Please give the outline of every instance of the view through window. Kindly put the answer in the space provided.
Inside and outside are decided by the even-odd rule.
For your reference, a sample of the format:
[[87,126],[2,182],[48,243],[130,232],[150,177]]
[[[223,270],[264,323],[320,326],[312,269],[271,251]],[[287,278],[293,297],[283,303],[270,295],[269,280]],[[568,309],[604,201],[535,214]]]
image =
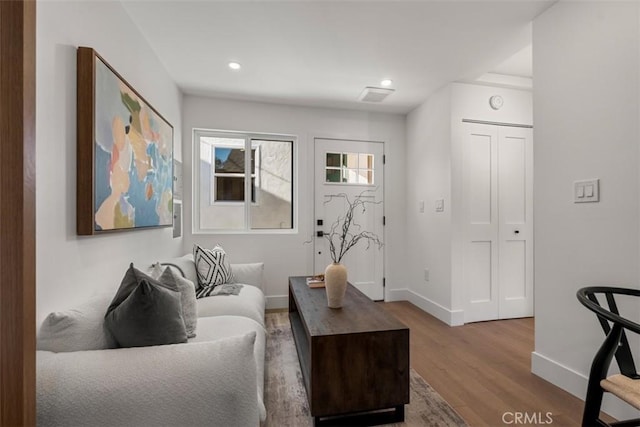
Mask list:
[[196,131],[194,141],[199,167],[194,169],[197,197],[194,197],[195,231],[217,231],[290,230],[294,228],[293,220],[294,204],[293,190],[294,152],[294,138],[290,136],[229,133],[210,131]]

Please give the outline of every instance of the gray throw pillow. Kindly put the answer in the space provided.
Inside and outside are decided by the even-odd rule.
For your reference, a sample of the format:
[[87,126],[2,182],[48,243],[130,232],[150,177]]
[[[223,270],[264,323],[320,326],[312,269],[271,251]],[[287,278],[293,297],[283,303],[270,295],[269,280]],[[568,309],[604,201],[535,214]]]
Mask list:
[[182,313],[188,338],[193,338],[196,336],[195,332],[197,325],[197,303],[194,283],[182,276],[170,267],[163,267],[160,263],[156,263],[151,266],[149,272],[152,277],[171,289],[176,289],[180,292],[181,296]]
[[181,343],[188,341],[182,310],[180,292],[169,285],[160,283],[135,268],[131,264],[105,316],[105,326],[113,336],[120,347],[134,347]]

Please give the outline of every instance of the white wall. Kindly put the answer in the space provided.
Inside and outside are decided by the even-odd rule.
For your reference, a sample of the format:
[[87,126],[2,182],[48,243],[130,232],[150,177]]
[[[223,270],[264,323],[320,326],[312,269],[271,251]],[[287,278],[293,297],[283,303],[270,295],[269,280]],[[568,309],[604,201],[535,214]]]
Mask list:
[[[221,244],[229,255],[231,262],[246,262],[265,261],[266,293],[269,307],[286,307],[288,287],[287,277],[293,275],[304,275],[313,273],[312,245],[304,242],[314,240],[313,213],[313,137],[321,137],[384,141],[387,160],[385,171],[385,211],[387,218],[387,226],[385,232],[385,273],[387,280],[387,289],[404,286],[404,242],[405,230],[404,221],[405,199],[405,116],[342,110],[302,107],[186,96],[184,100],[184,161],[185,191],[184,204],[185,250],[190,251],[194,242],[206,246]],[[298,136],[297,163],[298,176],[294,190],[298,199],[297,234],[202,234],[192,235],[191,182],[193,152],[192,147],[192,128],[288,134]]]
[[[407,231],[407,289],[394,293],[394,299],[406,299],[448,324],[457,325],[463,322],[464,297],[466,289],[462,279],[462,267],[464,234],[465,229],[462,194],[463,186],[463,133],[462,118],[507,123],[532,124],[532,100],[530,91],[458,83],[454,83],[444,87],[430,96],[428,100],[409,114],[407,120]],[[490,108],[488,100],[492,95],[501,95],[505,101],[504,107],[497,111]],[[435,204],[437,199],[444,199],[444,212],[435,212]],[[425,201],[425,213],[419,212],[419,203]],[[429,281],[424,280],[424,269],[429,269]]]
[[37,317],[38,325],[49,312],[73,306],[94,293],[102,291],[115,292],[130,262],[142,265],[159,259],[177,255],[182,247],[181,239],[173,239],[171,228],[152,230],[123,232],[91,237],[77,237],[76,231],[76,49],[79,45],[93,47],[174,126],[175,157],[181,159],[181,94],[119,2],[45,2],[38,2],[37,15],[37,82],[36,141],[37,205],[36,223],[37,229]]
[[[407,207],[406,212],[407,232],[407,264],[406,268],[408,295],[398,294],[397,299],[407,299],[446,322],[451,308],[451,137],[451,84],[434,93],[425,103],[407,115],[407,172],[406,176],[407,194]],[[435,212],[435,203],[437,199],[444,199],[445,212]],[[424,268],[429,268],[429,282],[424,280]],[[420,204],[424,200],[424,213],[420,212]]]
[[[591,285],[620,285],[638,288],[639,234],[639,94],[640,50],[639,5],[635,2],[559,2],[536,19],[533,25],[535,202],[535,349],[532,360],[532,372],[584,399],[590,364],[604,337],[594,314],[578,303],[575,294],[579,288]],[[572,202],[572,181],[600,177],[601,199],[599,203],[576,204]],[[626,414],[612,406],[606,406],[611,414],[621,416]],[[640,320],[640,310],[636,302],[630,314]],[[637,411],[627,411],[626,416],[638,416]]]

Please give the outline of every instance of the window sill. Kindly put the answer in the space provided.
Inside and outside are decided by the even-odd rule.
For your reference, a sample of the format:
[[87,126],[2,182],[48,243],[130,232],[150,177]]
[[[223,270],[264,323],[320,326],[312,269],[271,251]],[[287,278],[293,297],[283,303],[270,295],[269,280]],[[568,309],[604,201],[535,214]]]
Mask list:
[[[207,206],[212,207],[244,207],[245,202],[243,201],[215,201]],[[259,207],[261,205],[257,202],[251,202],[251,206]]]
[[299,234],[298,229],[267,229],[245,230],[222,230],[192,230],[192,235],[295,235]]

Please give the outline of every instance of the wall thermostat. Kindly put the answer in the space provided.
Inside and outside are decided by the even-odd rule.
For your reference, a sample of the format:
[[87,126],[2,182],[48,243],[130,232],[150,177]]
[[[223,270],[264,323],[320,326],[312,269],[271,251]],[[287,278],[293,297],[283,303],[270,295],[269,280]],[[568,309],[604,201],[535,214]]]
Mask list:
[[504,101],[502,97],[498,95],[490,96],[489,103],[492,109],[496,110],[500,109],[503,105]]

